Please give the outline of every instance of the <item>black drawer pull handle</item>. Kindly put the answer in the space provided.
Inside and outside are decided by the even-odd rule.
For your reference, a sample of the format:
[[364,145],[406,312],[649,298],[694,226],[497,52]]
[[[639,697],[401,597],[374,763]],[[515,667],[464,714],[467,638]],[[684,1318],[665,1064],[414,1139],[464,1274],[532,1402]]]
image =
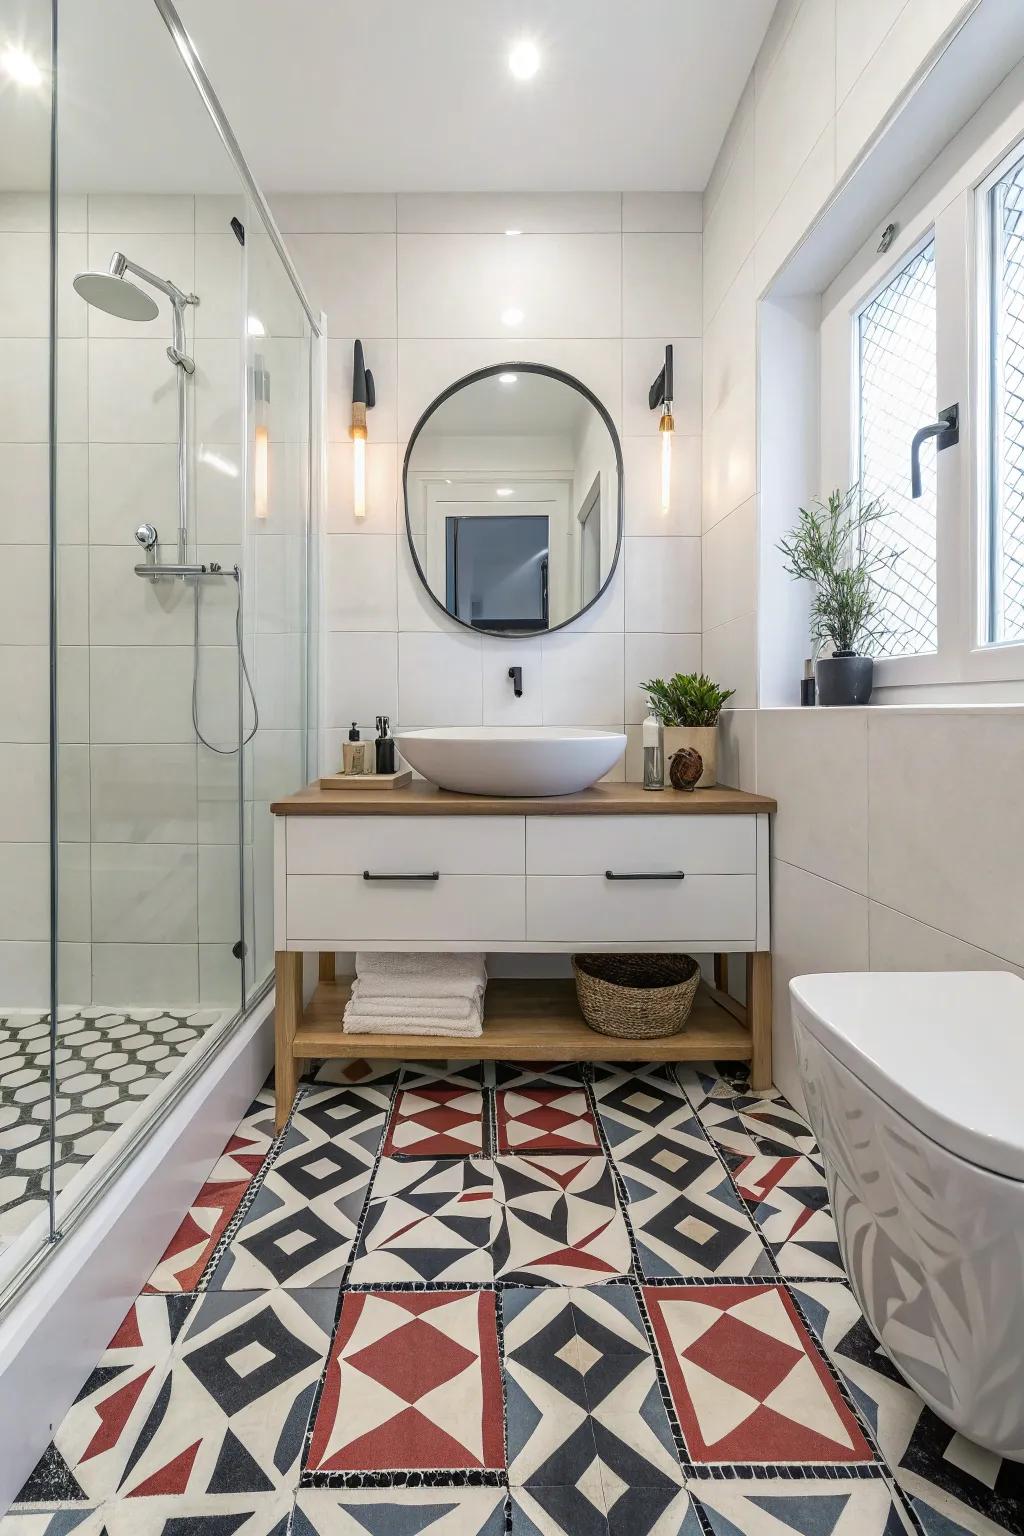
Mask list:
[[438,871],[419,873],[373,873],[368,870],[363,870],[363,879],[367,881],[439,881],[440,875]]
[[670,881],[683,880],[686,876],[682,870],[658,872],[628,873],[617,873],[611,870],[606,870],[605,875],[608,880],[629,881]]

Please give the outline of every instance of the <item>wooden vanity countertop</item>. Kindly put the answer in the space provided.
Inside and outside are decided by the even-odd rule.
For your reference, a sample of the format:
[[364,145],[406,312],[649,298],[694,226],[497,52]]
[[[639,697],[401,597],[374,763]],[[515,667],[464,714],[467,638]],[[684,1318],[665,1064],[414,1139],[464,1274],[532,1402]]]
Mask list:
[[334,816],[395,815],[517,816],[658,814],[707,815],[770,813],[778,809],[775,799],[722,786],[685,793],[668,788],[661,792],[649,792],[636,783],[602,783],[573,795],[546,797],[503,797],[450,792],[421,780],[397,790],[322,790],[317,783],[269,806],[274,815],[317,815]]

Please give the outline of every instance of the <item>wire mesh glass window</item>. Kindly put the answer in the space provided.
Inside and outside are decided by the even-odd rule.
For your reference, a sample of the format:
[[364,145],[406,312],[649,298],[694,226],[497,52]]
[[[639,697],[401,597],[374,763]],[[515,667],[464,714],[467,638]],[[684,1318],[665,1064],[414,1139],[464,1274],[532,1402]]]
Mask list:
[[857,316],[858,390],[856,425],[861,493],[865,500],[881,498],[890,515],[867,532],[871,542],[901,551],[885,577],[884,601],[874,629],[874,653],[879,656],[918,655],[936,650],[936,479],[934,446],[926,444],[921,456],[922,496],[911,499],[910,450],[913,434],[936,416],[936,298],[934,241],[930,241],[892,276]]
[[988,546],[987,639],[990,643],[1024,641],[1024,157],[990,188],[991,281],[990,286],[991,444]]

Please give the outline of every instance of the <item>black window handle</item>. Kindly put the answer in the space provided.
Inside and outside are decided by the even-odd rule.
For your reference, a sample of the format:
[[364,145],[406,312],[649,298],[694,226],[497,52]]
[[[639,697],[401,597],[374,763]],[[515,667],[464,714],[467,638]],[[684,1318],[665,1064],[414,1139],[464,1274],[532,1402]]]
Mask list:
[[682,870],[632,873],[619,873],[606,869],[605,874],[607,880],[628,881],[675,881],[685,879],[685,874]]
[[418,873],[374,873],[368,870],[363,870],[363,879],[367,881],[439,881],[440,875],[438,871]]
[[959,443],[959,407],[958,403],[939,412],[937,421],[920,428],[913,436],[911,447],[911,494],[914,499],[920,498],[922,491],[920,463],[920,450],[923,443],[930,438],[936,438],[936,449],[941,450]]

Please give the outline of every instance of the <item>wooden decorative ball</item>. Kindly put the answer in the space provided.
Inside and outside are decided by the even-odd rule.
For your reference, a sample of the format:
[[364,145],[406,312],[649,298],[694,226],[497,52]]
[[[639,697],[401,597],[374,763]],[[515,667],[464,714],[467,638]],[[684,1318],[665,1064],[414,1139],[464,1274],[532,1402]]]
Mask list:
[[703,760],[701,754],[693,748],[682,747],[673,754],[670,764],[670,780],[673,788],[678,790],[692,792],[703,771]]

